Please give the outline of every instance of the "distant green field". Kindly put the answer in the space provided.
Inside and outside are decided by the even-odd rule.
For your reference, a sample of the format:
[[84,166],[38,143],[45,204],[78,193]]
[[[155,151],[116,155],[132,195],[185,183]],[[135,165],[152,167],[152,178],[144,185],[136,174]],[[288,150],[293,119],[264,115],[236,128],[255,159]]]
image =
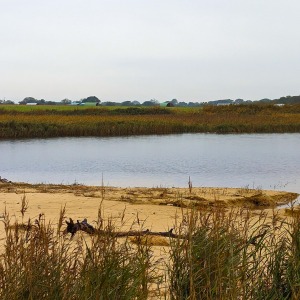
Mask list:
[[87,110],[87,111],[96,109],[99,110],[113,111],[120,110],[129,110],[133,109],[144,110],[159,109],[166,110],[170,111],[170,110],[179,112],[183,112],[198,111],[202,109],[198,107],[197,108],[189,107],[175,107],[177,108],[172,107],[168,108],[152,107],[137,107],[129,106],[131,107],[123,106],[99,106],[69,105],[0,105],[0,110],[11,111],[23,112],[46,111],[66,111]]
[[[34,111],[47,110],[51,110],[68,111],[76,109],[77,110],[83,110],[87,109],[96,108],[96,105],[95,107],[87,106],[82,106],[64,105],[1,105],[0,108],[0,110],[5,109],[3,110],[12,111],[27,112]],[[110,108],[108,107],[107,107],[108,109]]]
[[201,108],[188,108],[138,107],[113,106],[109,107],[97,106],[54,106],[0,105],[0,138],[28,138],[78,136],[121,136],[157,134],[192,133],[271,133],[300,132],[300,105],[287,105],[280,107],[272,105],[243,105],[217,106],[205,106]]

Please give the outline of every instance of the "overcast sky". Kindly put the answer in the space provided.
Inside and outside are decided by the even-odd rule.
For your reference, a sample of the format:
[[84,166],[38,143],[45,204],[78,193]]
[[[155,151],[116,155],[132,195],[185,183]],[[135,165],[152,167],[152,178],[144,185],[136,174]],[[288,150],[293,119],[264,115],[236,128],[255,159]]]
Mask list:
[[160,101],[170,100],[175,98],[181,101],[206,101],[229,98],[233,99],[240,98],[254,100],[300,94],[300,0],[281,0],[103,0],[53,0],[49,1],[37,0],[0,0],[0,99],[10,99],[17,102],[28,96],[40,99],[59,101],[65,98],[76,100],[93,95],[104,101],[114,101],[137,100],[142,102],[154,98]]

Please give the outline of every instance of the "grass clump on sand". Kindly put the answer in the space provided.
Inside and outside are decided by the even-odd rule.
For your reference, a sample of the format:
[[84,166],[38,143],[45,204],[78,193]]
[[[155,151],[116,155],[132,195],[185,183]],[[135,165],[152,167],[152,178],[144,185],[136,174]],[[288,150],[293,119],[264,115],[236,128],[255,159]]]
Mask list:
[[[300,218],[298,214],[292,218],[284,220],[274,211],[272,217],[263,211],[258,212],[237,208],[229,211],[219,208],[197,210],[186,210],[175,225],[174,231],[178,234],[178,238],[166,239],[169,243],[155,244],[154,239],[130,242],[129,238],[117,238],[111,221],[103,221],[101,209],[98,214],[97,233],[91,236],[78,233],[72,240],[61,233],[66,211],[61,211],[57,228],[46,222],[43,214],[33,224],[30,220],[24,224],[22,212],[22,223],[11,224],[8,213],[4,214],[5,241],[0,261],[0,299],[177,299],[254,299],[300,299]],[[165,250],[164,263],[159,262],[166,267],[158,271],[152,251],[154,247],[162,246]],[[26,196],[21,206],[26,210]]]
[[[100,236],[96,235],[87,241],[81,238],[74,240],[70,240],[55,232],[51,224],[47,224],[42,215],[33,225],[29,220],[25,231],[21,231],[19,226],[11,226],[7,213],[4,218],[6,237],[5,246],[0,262],[0,299],[7,299],[141,299],[148,298],[149,283],[153,280],[151,270],[151,258],[149,247],[140,245],[134,247],[127,239],[117,240],[113,234],[109,234]],[[109,233],[113,233],[113,229],[109,224],[105,229]],[[60,220],[59,226],[63,225]],[[61,228],[57,228],[59,233]]]
[[175,240],[171,245],[171,263],[168,271],[170,279],[170,299],[299,299],[300,295],[300,220],[299,216],[289,223],[278,219],[276,213],[268,222],[263,212],[256,220],[250,217],[249,212],[239,210],[225,215],[223,211],[193,213],[185,220],[185,224],[180,226],[180,230],[188,233],[188,240]]

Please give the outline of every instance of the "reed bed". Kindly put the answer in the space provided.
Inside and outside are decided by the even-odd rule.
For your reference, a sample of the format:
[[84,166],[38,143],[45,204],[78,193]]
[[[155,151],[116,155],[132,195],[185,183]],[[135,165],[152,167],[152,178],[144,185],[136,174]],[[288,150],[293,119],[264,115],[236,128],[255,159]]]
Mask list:
[[50,107],[40,107],[23,108],[18,106],[0,107],[0,138],[26,138],[80,136],[121,136],[155,134],[190,133],[271,133],[300,132],[300,105],[294,105],[279,107],[271,105],[255,105],[239,105],[222,107],[206,106],[202,108],[162,108],[158,107],[144,108],[139,107],[115,108],[98,107],[94,108]]
[[116,239],[114,224],[109,220],[104,221],[103,214],[99,209],[97,229],[105,230],[106,234],[89,236],[81,235],[71,239],[62,234],[66,210],[61,210],[57,227],[45,220],[45,216],[41,214],[35,222],[24,222],[24,214],[28,205],[25,194],[22,201],[22,219],[20,223],[11,221],[8,213],[4,213],[4,226],[5,234],[4,249],[0,259],[0,299],[7,299],[222,299],[300,299],[300,219],[299,214],[289,219],[281,219],[275,210],[270,217],[263,211],[257,212],[241,209],[223,210],[225,209],[189,210],[182,211],[182,216],[175,219],[174,231],[180,236],[169,241],[170,247],[164,246],[165,254],[164,269],[157,271],[157,262],[154,258],[151,245],[144,238],[142,244],[137,240],[134,245],[128,238]]
[[227,214],[220,210],[210,213],[204,212],[192,213],[186,218],[185,223],[179,226],[181,232],[188,232],[188,240],[174,240],[170,251],[171,263],[168,267],[170,282],[170,299],[280,299],[300,299],[300,216],[290,221],[280,219],[274,211],[272,218],[268,219],[263,210],[257,218],[252,218],[250,211],[234,210]]
[[11,224],[8,214],[5,214],[4,223],[6,237],[4,249],[0,262],[0,299],[7,299],[98,299],[147,299],[149,294],[149,286],[156,279],[156,275],[151,271],[151,254],[148,245],[135,245],[129,242],[128,239],[118,240],[114,237],[112,224],[108,223],[105,227],[102,222],[98,224],[100,228],[105,229],[106,235],[96,235],[89,239],[79,238],[75,240],[71,240],[60,233],[63,222],[63,213],[61,213],[57,231],[51,224],[46,222],[44,216],[40,215],[38,220],[33,224],[29,221],[21,226],[17,223]]

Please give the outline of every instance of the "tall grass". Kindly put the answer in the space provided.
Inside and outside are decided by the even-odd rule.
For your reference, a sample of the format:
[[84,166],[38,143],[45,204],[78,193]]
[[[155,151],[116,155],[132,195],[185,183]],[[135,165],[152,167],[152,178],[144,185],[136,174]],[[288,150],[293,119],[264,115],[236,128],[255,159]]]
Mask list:
[[[46,223],[44,216],[40,215],[33,225],[29,219],[26,227],[16,223],[11,225],[8,214],[6,214],[4,221],[6,238],[4,250],[0,262],[0,299],[113,299],[147,299],[150,285],[154,279],[151,269],[151,255],[149,247],[140,245],[136,247],[127,240],[117,241],[113,234],[113,227],[109,224],[104,229],[109,233],[104,236],[94,236],[90,241],[82,238],[72,241],[55,232],[54,228],[50,223]],[[62,212],[60,219],[64,216]],[[63,223],[59,222],[59,227]],[[61,228],[57,228],[59,233]]]
[[[63,207],[60,214],[57,228],[46,221],[42,214],[35,222],[28,220],[26,224],[10,223],[9,214],[5,214],[4,222],[5,232],[5,245],[0,260],[0,299],[154,299],[279,299],[300,299],[300,224],[299,213],[292,219],[284,220],[274,211],[271,217],[262,210],[259,215],[250,210],[236,209],[227,212],[219,208],[199,211],[194,210],[183,213],[182,220],[175,228],[182,238],[170,240],[170,247],[166,254],[165,271],[156,272],[151,246],[130,243],[128,239],[116,239],[112,222],[105,222],[99,219],[97,223],[103,234],[87,237],[78,233],[73,239],[67,238],[61,234],[65,210]],[[164,294],[159,289],[160,284],[168,287],[168,293]],[[98,218],[103,218],[100,209]],[[26,200],[21,206],[26,207]]]
[[186,109],[178,108],[162,108],[158,107],[150,108],[131,107],[127,108],[107,108],[103,107],[93,108],[51,107],[35,107],[26,108],[12,106],[0,108],[0,138],[58,137],[69,136],[120,136],[154,134],[187,133],[201,132],[224,133],[265,133],[300,132],[300,105],[294,105],[279,107],[268,105],[259,105],[243,105],[220,107],[210,106]]
[[248,212],[238,210],[227,215],[222,211],[192,213],[186,221],[185,228],[181,226],[179,230],[188,232],[189,239],[185,240],[177,240],[172,243],[171,252],[171,262],[169,266],[170,288],[170,299],[177,299],[300,299],[300,218],[290,222],[281,221],[275,213],[269,222],[263,213],[257,218],[251,218]]

